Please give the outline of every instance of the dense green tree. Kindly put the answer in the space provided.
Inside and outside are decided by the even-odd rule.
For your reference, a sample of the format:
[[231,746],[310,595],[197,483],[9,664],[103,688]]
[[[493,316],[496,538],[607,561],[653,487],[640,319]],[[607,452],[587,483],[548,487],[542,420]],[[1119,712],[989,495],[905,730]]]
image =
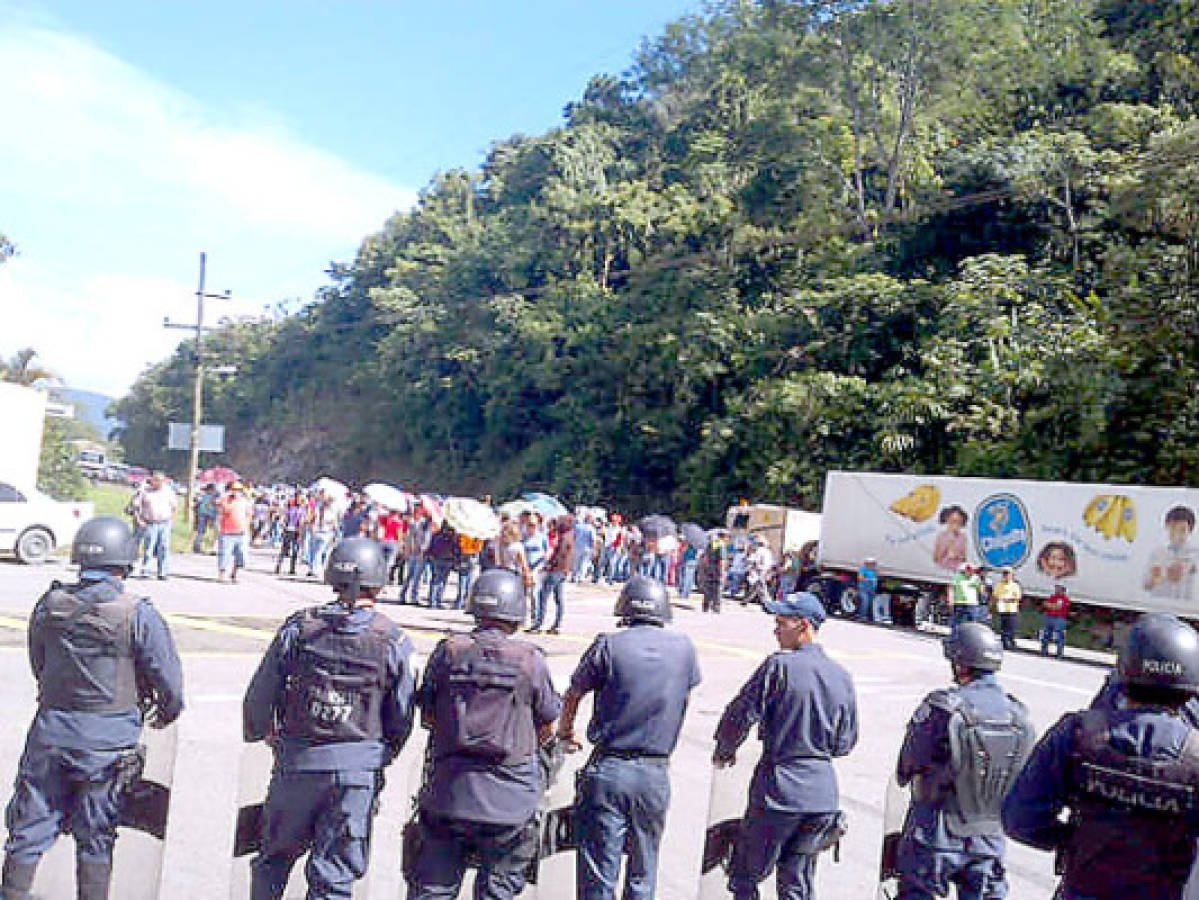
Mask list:
[[[444,171],[428,185],[413,208],[391,218],[298,314],[218,331],[207,351],[240,367],[237,377],[208,385],[209,419],[226,423],[233,465],[255,477],[307,478],[324,471],[448,491],[552,489],[574,499],[715,515],[736,495],[818,504],[826,470],[837,467],[1196,484],[1199,162],[1193,0],[1145,4],[1091,0],[722,0],[671,24],[640,48],[628,73],[596,76],[553,131],[498,140],[477,171]],[[119,406],[129,458],[163,465],[165,422],[189,415],[192,346],[184,344],[173,358],[150,369]]]

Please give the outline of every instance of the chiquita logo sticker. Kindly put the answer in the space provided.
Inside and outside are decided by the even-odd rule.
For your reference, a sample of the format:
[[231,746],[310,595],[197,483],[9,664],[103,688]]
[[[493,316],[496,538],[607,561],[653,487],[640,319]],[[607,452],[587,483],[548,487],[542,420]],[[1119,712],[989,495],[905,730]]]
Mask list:
[[979,555],[988,567],[997,568],[1018,566],[1028,558],[1031,550],[1031,527],[1026,509],[1018,498],[1009,494],[998,494],[987,498],[978,505],[974,518],[975,545]]

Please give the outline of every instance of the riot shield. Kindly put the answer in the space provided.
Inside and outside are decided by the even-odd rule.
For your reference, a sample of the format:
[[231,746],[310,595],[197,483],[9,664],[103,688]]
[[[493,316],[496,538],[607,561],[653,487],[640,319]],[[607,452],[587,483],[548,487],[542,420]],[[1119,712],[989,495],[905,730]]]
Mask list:
[[567,900],[576,896],[576,855],[577,843],[574,824],[575,776],[586,763],[588,755],[584,749],[568,753],[568,748],[562,741],[555,739],[541,751],[542,773],[546,789],[539,817],[539,858],[536,872],[531,874],[530,882],[521,897],[539,900]]
[[[126,770],[126,796],[114,852],[110,896],[131,900],[154,900],[159,896],[162,871],[163,841],[167,830],[170,794],[177,749],[177,726],[173,724],[163,729],[147,729],[143,732],[140,756],[130,756],[130,765]],[[73,840],[59,840],[39,865],[32,897],[45,899],[75,896],[75,849]]]
[[910,789],[899,785],[897,777],[893,772],[887,787],[884,804],[881,855],[880,859],[878,900],[891,900],[898,896],[899,885],[898,880],[897,854],[899,842],[911,799]]
[[[728,896],[727,881],[733,853],[747,802],[750,782],[759,751],[752,746],[743,746],[739,752],[735,766],[713,766],[709,796],[708,815],[703,847],[698,894],[699,900],[714,900]],[[765,897],[772,892],[763,887]]]
[[1197,842],[1196,849],[1196,859],[1184,890],[1183,900],[1199,900],[1199,842]]
[[[567,900],[575,897],[575,872],[574,791],[575,775],[587,759],[585,753],[568,753],[564,744],[556,739],[540,750],[539,761],[546,790],[537,814],[538,840],[538,858],[528,867],[526,885],[519,897],[523,900]],[[415,799],[419,794],[420,782],[427,774],[428,759],[423,759],[420,776],[412,781],[412,792],[401,840],[401,858],[405,871],[421,851],[421,834]],[[467,869],[459,894],[466,897],[472,893],[477,861],[467,857]]]
[[[264,742],[245,745],[239,766],[236,822],[233,840],[233,863],[230,880],[230,900],[244,900],[251,895],[251,861],[260,848],[263,834],[263,811],[273,767],[273,752]],[[288,885],[283,896],[285,900],[301,900],[306,896],[307,887],[304,871],[304,859],[303,855],[293,867]],[[354,884],[353,900],[366,900],[370,895],[370,870],[369,865],[366,875]]]

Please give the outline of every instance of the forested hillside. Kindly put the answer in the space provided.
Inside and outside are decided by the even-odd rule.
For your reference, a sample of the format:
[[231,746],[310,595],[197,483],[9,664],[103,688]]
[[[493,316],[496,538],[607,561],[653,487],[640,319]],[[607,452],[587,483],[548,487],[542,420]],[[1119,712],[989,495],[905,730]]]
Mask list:
[[[231,464],[256,478],[306,479],[322,471],[456,492],[541,485],[575,501],[712,514],[738,496],[816,504],[828,467],[1199,485],[1199,7],[1194,0],[907,0],[856,2],[758,1],[716,3],[643,45],[625,76],[597,75],[553,132],[498,141],[478,171],[447,171],[426,187],[415,209],[392,217],[300,315],[229,327],[212,338],[214,356],[239,366],[237,377],[209,383],[209,420],[227,424]],[[191,349],[147,371],[118,407],[128,459],[181,465],[162,449],[167,421],[189,418]]]

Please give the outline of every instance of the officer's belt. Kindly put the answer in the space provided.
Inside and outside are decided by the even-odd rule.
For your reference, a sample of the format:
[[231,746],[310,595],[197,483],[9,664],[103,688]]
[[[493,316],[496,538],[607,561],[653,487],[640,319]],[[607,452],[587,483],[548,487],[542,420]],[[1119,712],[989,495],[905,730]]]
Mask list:
[[591,755],[593,759],[608,757],[631,760],[668,761],[669,755],[636,750],[628,750],[600,747],[596,747]]

